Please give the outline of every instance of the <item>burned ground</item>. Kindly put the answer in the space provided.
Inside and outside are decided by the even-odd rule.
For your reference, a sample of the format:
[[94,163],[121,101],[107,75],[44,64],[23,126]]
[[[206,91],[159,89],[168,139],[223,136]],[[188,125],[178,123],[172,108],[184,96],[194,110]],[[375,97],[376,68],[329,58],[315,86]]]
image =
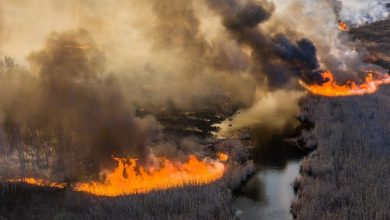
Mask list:
[[[389,115],[390,105],[389,101],[390,87],[385,85],[380,91],[375,94],[366,96],[335,98],[316,97],[312,96],[305,98],[302,102],[302,117],[314,122],[315,126],[312,130],[302,133],[307,146],[317,146],[316,150],[308,157],[303,160],[301,168],[301,176],[295,184],[296,189],[298,190],[297,199],[292,206],[292,213],[299,219],[389,219],[390,191],[388,187],[390,180],[389,170],[390,150],[390,120]],[[369,58],[378,57],[375,62],[389,69],[389,48],[390,44],[388,37],[390,20],[352,30],[352,34],[361,40],[370,53]]]

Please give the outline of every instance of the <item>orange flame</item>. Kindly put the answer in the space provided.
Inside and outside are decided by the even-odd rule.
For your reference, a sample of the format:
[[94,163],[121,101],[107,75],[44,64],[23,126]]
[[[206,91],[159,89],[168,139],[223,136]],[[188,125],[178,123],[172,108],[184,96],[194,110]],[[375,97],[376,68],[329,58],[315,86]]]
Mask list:
[[[195,155],[190,155],[186,163],[176,162],[163,158],[156,159],[160,162],[161,167],[154,170],[146,171],[143,167],[137,166],[137,159],[127,158],[113,158],[119,163],[113,172],[105,171],[106,179],[102,182],[96,181],[75,183],[72,188],[76,191],[84,192],[100,196],[116,196],[134,194],[145,193],[153,191],[185,186],[186,185],[201,185],[213,182],[223,177],[225,169],[224,161],[228,160],[228,155],[223,153],[218,153],[219,160],[213,160],[209,159],[199,160]],[[68,185],[65,183],[53,182],[43,179],[28,177],[30,178],[12,179],[6,180],[9,182],[21,182],[33,185],[57,188],[64,188]]]
[[387,74],[385,75],[377,73],[375,75],[375,80],[372,72],[368,74],[365,80],[362,84],[357,84],[353,81],[349,81],[343,85],[339,85],[335,80],[333,73],[329,71],[325,71],[327,72],[322,73],[322,78],[327,81],[321,85],[313,84],[315,85],[309,85],[300,80],[299,82],[301,86],[302,86],[311,93],[316,95],[327,96],[350,96],[370,94],[375,93],[381,85],[390,84],[390,76]]
[[89,193],[101,196],[115,196],[131,194],[146,193],[151,191],[160,190],[188,185],[200,185],[210,183],[222,177],[224,173],[225,168],[224,164],[219,161],[213,160],[199,160],[195,155],[190,155],[188,161],[184,163],[176,163],[163,158],[159,158],[161,165],[160,169],[155,170],[148,172],[142,167],[137,167],[137,160],[135,159],[113,158],[118,162],[118,166],[114,171],[106,173],[106,178],[104,182],[95,182],[79,183],[75,185],[75,190]]
[[67,184],[65,183],[53,182],[46,180],[38,178],[28,177],[29,178],[12,179],[7,181],[9,182],[26,183],[32,185],[44,186],[48,187],[57,188],[65,188]]
[[349,31],[349,28],[347,23],[340,20],[339,19],[338,25],[339,23],[339,30],[344,31]]
[[218,153],[217,156],[220,161],[226,162],[229,158],[228,154],[224,153]]

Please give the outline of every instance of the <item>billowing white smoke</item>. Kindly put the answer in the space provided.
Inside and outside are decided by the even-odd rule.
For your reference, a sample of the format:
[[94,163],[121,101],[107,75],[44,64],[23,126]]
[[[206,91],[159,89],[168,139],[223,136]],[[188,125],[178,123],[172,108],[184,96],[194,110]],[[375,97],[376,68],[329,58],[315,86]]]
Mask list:
[[358,26],[363,24],[370,23],[381,20],[386,19],[389,15],[389,11],[386,6],[390,1],[386,0],[343,0],[342,2],[343,6],[341,12],[340,10],[340,15],[341,19],[346,21],[352,25]]
[[292,3],[301,5],[309,10],[318,5],[322,5],[325,7],[324,3],[326,3],[333,9],[336,16],[340,19],[347,22],[351,26],[359,26],[364,24],[371,23],[388,18],[390,14],[389,10],[386,5],[390,4],[390,0],[330,0],[322,1],[300,0],[274,0],[277,6],[277,9],[282,9],[286,7]]

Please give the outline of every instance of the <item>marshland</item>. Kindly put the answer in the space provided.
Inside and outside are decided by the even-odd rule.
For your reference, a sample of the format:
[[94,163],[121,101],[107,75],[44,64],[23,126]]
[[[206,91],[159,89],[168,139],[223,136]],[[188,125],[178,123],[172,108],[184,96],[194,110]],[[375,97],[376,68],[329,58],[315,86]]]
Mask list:
[[85,0],[54,1],[6,0],[0,3],[0,219],[274,219],[390,219],[388,185],[389,179],[390,127],[389,112],[390,78],[389,3],[378,0],[328,0],[315,2],[307,0],[218,0],[185,1]]

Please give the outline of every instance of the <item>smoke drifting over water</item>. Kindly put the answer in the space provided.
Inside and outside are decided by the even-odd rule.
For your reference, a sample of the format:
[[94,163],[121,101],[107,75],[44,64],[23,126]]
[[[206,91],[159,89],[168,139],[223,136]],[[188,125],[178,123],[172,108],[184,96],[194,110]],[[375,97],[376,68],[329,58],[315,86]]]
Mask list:
[[[242,0],[159,1],[155,0],[137,1],[133,0],[63,1],[42,0],[38,3],[28,0],[7,1],[0,2],[0,55],[13,57],[18,65],[8,58],[2,61],[0,76],[0,104],[2,128],[2,144],[0,150],[23,162],[17,164],[22,170],[37,166],[54,168],[49,172],[61,173],[62,177],[77,178],[85,173],[97,173],[113,153],[129,156],[136,156],[148,164],[148,158],[152,153],[150,146],[163,146],[168,144],[160,142],[161,132],[160,126],[153,116],[140,117],[136,116],[136,108],[143,108],[152,113],[160,112],[168,106],[183,110],[197,111],[206,109],[215,113],[227,106],[250,108],[242,114],[234,116],[235,129],[252,125],[248,119],[261,120],[273,127],[285,127],[296,112],[296,101],[301,95],[296,91],[298,78],[307,82],[321,82],[320,72],[324,69],[330,69],[348,76],[358,77],[350,66],[358,68],[365,65],[355,48],[356,44],[337,32],[335,13],[341,16],[346,5],[340,10],[331,6],[338,1],[310,4],[296,0],[270,2],[265,0],[258,1]],[[312,17],[306,16],[308,10],[318,15]],[[270,115],[278,120],[263,120]],[[289,100],[291,107],[285,107],[285,100]],[[45,157],[46,164],[37,164]],[[288,21],[283,16],[294,18]],[[260,119],[255,114],[261,114]]]

